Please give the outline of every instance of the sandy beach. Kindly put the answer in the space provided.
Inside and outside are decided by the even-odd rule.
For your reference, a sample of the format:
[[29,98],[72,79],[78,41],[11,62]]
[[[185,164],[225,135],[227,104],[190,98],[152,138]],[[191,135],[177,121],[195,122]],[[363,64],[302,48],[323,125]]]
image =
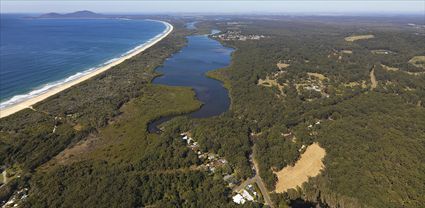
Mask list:
[[2,118],[17,112],[21,110],[29,107],[49,97],[58,93],[75,85],[91,78],[109,69],[142,52],[154,45],[170,34],[173,30],[173,26],[167,22],[163,22],[167,27],[167,29],[157,37],[151,40],[141,47],[137,48],[133,51],[106,65],[98,68],[98,69],[91,72],[83,76],[76,79],[55,87],[43,93],[18,103],[12,105],[0,110],[0,118]]

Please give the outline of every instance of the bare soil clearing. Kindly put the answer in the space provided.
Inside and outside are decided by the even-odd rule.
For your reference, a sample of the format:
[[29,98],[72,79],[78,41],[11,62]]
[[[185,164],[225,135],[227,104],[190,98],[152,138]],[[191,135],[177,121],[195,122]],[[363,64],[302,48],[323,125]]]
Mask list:
[[352,87],[361,86],[361,88],[367,88],[366,81],[363,80],[362,82],[350,82],[343,85],[346,87]]
[[40,167],[41,169],[49,167],[57,164],[62,165],[68,164],[79,160],[83,154],[87,153],[93,150],[100,145],[100,138],[92,135],[85,140],[79,142],[74,145],[67,148],[54,157],[49,161]]
[[425,70],[425,56],[416,56],[414,57],[407,62],[419,68],[424,68]]
[[318,175],[324,167],[323,161],[322,161],[326,154],[326,150],[320,147],[318,143],[313,143],[312,145],[308,146],[305,152],[301,156],[294,166],[288,166],[277,172],[273,173],[277,175],[278,180],[276,186],[275,192],[280,193],[286,192],[288,189],[295,188],[302,185],[303,183],[308,181],[309,177],[314,177]]
[[310,76],[318,78],[321,82],[322,81],[328,78],[325,77],[325,76],[319,73],[312,73],[308,72],[307,74]]
[[387,66],[388,65],[381,64],[382,68],[388,71],[398,71],[409,74],[410,75],[418,76],[421,75],[425,74],[425,72],[411,72],[407,71],[399,70],[399,68]]
[[353,36],[346,37],[345,40],[349,42],[353,42],[359,40],[370,39],[376,37],[373,35],[351,35]]
[[279,62],[278,61],[277,66],[279,69],[280,70],[282,70],[290,66],[290,65],[285,63]]
[[388,65],[381,64],[382,68],[383,68],[388,71],[399,71],[399,68],[387,66]]
[[278,87],[279,91],[280,91],[281,95],[284,95],[283,89],[284,87],[284,85],[280,85],[275,79],[270,79],[269,75],[268,77],[267,75],[266,79],[262,80],[264,79],[259,79],[258,81],[258,85],[264,86],[266,87],[270,87],[274,86]]

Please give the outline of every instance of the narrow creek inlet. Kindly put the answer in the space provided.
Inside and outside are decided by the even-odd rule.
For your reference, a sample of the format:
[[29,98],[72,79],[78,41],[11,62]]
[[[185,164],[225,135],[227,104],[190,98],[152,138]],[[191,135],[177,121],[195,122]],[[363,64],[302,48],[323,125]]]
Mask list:
[[[187,115],[195,118],[204,118],[218,115],[228,110],[230,101],[227,90],[223,86],[221,82],[207,77],[205,73],[211,70],[225,67],[229,65],[231,61],[231,54],[234,49],[225,47],[215,40],[211,39],[206,35],[195,35],[187,37],[188,43],[181,51],[175,54],[164,62],[164,65],[155,70],[163,75],[154,79],[152,83],[173,86],[181,86],[190,87],[195,91],[197,99],[203,103],[202,107],[198,110]],[[151,122],[148,126],[149,133],[159,132],[158,125],[169,120],[175,116],[169,116],[160,118]]]

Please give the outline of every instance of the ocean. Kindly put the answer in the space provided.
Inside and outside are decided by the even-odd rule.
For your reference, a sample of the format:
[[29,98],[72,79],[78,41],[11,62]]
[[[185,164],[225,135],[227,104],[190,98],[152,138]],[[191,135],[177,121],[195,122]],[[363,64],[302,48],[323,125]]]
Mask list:
[[113,19],[41,19],[27,18],[23,15],[1,14],[0,35],[0,109],[34,96],[63,83],[75,79],[124,55],[139,47],[164,31],[166,27],[162,22],[143,20]]

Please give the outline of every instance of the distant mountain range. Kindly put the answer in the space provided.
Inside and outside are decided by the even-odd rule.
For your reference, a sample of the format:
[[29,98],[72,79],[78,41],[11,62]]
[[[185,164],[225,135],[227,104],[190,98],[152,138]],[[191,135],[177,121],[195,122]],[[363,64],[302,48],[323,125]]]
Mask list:
[[85,10],[81,11],[63,14],[57,13],[48,13],[40,15],[38,18],[101,18],[105,17],[104,15],[89,11]]

